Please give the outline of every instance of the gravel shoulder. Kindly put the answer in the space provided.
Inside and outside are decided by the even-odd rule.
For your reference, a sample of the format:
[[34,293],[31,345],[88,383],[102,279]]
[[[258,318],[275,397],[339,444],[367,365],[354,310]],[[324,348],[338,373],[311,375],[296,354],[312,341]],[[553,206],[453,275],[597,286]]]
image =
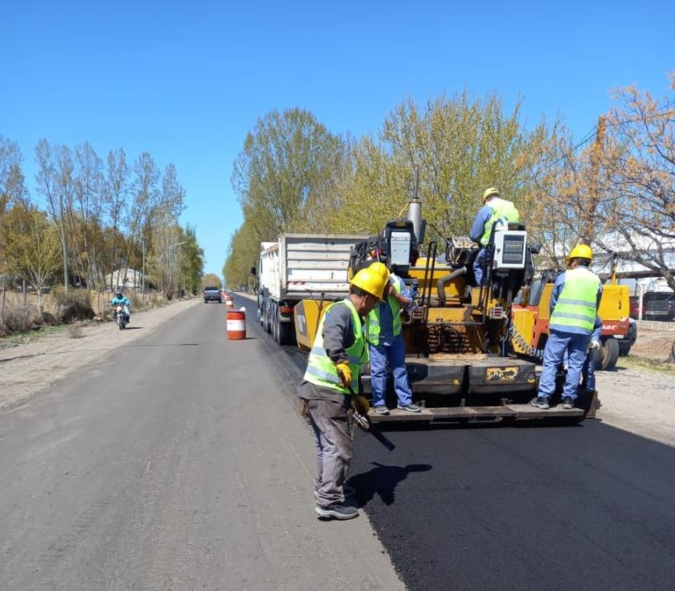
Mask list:
[[[204,305],[201,297],[172,303],[163,307],[134,312],[130,328],[121,332],[113,322],[81,324],[27,337],[18,342],[14,340],[0,340],[0,413],[10,411],[27,403],[30,398],[79,368],[102,359],[110,351],[146,336],[174,316],[195,305]],[[675,421],[675,371],[661,372],[636,366],[630,360],[635,357],[658,362],[666,359],[675,339],[675,330],[642,330],[628,360],[620,358],[616,370],[596,373],[601,405],[596,417],[610,425],[675,447],[675,431],[671,428]]]

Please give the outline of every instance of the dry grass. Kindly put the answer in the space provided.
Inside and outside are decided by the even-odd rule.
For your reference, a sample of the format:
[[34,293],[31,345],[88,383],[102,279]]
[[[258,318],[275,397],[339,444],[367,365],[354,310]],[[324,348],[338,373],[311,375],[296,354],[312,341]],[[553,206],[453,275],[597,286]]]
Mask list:
[[[62,287],[56,287],[51,293],[42,295],[39,302],[37,294],[33,293],[24,294],[8,291],[4,296],[4,302],[0,315],[0,338],[6,338],[15,335],[27,334],[37,331],[43,332],[46,327],[68,325],[70,338],[80,338],[81,334],[80,322],[105,321],[112,319],[109,303],[112,294],[93,292],[81,289],[71,289],[66,293]],[[131,310],[137,310],[162,306],[168,302],[161,294],[143,294],[130,293],[126,296],[131,300]],[[38,309],[41,302],[42,312]],[[3,300],[0,292],[0,303]]]

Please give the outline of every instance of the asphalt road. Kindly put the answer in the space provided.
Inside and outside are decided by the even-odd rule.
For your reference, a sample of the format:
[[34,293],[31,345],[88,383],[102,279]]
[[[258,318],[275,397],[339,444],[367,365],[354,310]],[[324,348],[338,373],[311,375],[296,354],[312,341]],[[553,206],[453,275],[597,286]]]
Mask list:
[[[404,590],[388,558],[365,518],[346,523],[322,523],[315,518],[313,501],[314,449],[309,429],[280,390],[292,387],[272,365],[286,366],[275,358],[284,354],[277,350],[265,353],[262,340],[253,335],[242,341],[228,341],[225,305],[197,303],[174,317],[171,322],[124,347],[112,350],[103,362],[80,371],[0,417],[0,591],[216,590],[225,591]],[[144,331],[142,314],[137,314],[130,330]],[[360,551],[369,557],[367,562],[356,560]],[[111,324],[105,330],[120,332]]]
[[256,326],[251,302],[238,297],[234,304],[249,307],[246,341],[227,341],[225,307],[211,304],[190,308],[163,329],[112,353],[102,366],[92,367],[34,398],[27,405],[0,416],[0,587],[3,591],[168,589],[273,590],[399,590],[421,590],[673,590],[675,578],[675,470],[675,450],[593,421],[571,428],[519,428],[479,427],[387,432],[397,448],[391,453],[366,434],[359,434],[351,472],[360,505],[368,517],[342,523],[316,521],[312,511],[313,449],[311,435],[296,413],[294,393],[304,367],[304,356],[291,347],[280,348]]

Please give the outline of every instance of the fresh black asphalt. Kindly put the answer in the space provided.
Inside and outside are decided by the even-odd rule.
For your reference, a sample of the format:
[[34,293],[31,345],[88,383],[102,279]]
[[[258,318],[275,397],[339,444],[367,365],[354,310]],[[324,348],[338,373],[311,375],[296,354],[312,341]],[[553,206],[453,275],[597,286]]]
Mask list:
[[[675,580],[675,449],[623,431],[596,420],[574,427],[527,426],[523,427],[473,426],[386,432],[397,448],[390,453],[369,435],[359,433],[351,471],[358,499],[403,581],[411,591],[484,590],[534,591],[553,590],[673,591]],[[293,377],[299,383],[306,358],[293,347],[280,348],[251,321],[248,328],[259,338],[267,338],[266,351],[280,377],[280,391],[294,404]],[[246,305],[253,320],[255,307],[252,301],[237,297],[236,306]]]

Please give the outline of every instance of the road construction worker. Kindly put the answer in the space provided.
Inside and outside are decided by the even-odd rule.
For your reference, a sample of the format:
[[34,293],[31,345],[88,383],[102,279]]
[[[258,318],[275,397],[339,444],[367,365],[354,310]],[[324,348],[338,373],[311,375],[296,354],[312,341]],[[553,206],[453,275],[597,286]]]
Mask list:
[[[345,492],[343,488],[353,449],[350,420],[353,397],[358,394],[360,367],[369,361],[368,347],[364,335],[362,319],[382,300],[386,282],[381,275],[368,269],[362,269],[352,277],[348,297],[329,306],[319,324],[299,393],[315,435],[317,470],[314,493],[316,502],[315,512],[320,519],[351,519],[358,516],[357,508],[345,505]],[[367,407],[359,410],[363,414],[368,412]],[[358,395],[356,400],[366,400]]]
[[581,244],[574,247],[567,259],[568,269],[556,278],[550,299],[549,335],[544,351],[543,362],[537,397],[531,403],[541,409],[548,409],[555,390],[557,369],[562,365],[567,352],[568,358],[568,367],[562,397],[563,408],[568,409],[574,408],[583,367],[591,344],[592,333],[597,330],[596,323],[602,292],[602,285],[600,279],[588,269],[592,259],[592,249],[587,245]]
[[479,244],[480,248],[474,261],[473,267],[476,286],[481,286],[484,276],[484,268],[488,252],[486,249],[493,229],[494,223],[498,221],[504,224],[519,222],[519,213],[513,203],[507,200],[500,198],[498,189],[491,187],[484,191],[483,196],[484,205],[478,212],[470,232],[470,239]]
[[421,412],[421,407],[412,402],[412,392],[409,384],[405,360],[405,345],[402,333],[401,317],[400,313],[402,308],[407,308],[413,303],[413,294],[401,278],[389,271],[383,263],[377,262],[370,265],[370,269],[381,274],[386,282],[383,299],[367,316],[365,331],[370,353],[372,404],[375,412],[381,415],[388,415],[390,411],[385,403],[388,378],[387,363],[391,369],[394,382],[394,389],[398,400],[397,409],[415,413]]

